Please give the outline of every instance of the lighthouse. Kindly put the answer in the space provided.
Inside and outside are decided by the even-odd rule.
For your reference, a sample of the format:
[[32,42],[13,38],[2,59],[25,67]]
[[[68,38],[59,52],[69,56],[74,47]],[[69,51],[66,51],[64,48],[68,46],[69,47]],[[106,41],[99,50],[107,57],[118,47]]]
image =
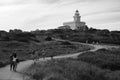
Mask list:
[[[64,25],[63,28],[67,27],[70,27],[68,28],[74,30],[77,29],[84,30],[88,29],[88,28],[85,22],[81,21],[81,17],[79,12],[80,11],[76,10],[74,16],[73,17],[73,21],[68,22],[64,22],[63,25]],[[62,30],[62,27],[60,27],[61,28]]]

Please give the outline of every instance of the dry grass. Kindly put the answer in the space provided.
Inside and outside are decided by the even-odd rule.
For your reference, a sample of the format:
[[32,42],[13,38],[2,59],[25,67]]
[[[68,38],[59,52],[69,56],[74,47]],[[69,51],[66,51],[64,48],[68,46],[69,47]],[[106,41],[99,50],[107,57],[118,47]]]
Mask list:
[[37,48],[38,52],[38,56],[40,57],[44,57],[43,56],[42,54],[43,54],[42,50],[45,50],[45,54],[46,58],[48,56],[54,56],[58,55],[69,54],[82,51],[87,50],[91,49],[90,48],[89,46],[80,45],[76,44],[73,44],[69,42],[54,41],[50,41],[41,43],[32,44],[31,46],[31,43],[27,43],[16,41],[0,41],[0,56],[1,54],[0,59],[0,67],[1,67],[9,63],[9,57],[11,53],[13,53],[14,50],[18,50],[16,52],[18,56],[19,59],[23,61],[24,60],[26,60],[31,59],[31,55],[30,52],[31,54],[31,49],[36,50]]
[[88,52],[81,55],[80,54],[78,60],[81,60],[85,62],[90,63],[97,66],[102,68],[105,69],[116,70],[120,70],[120,49],[113,49],[111,50],[102,49],[98,50],[94,52]]
[[42,51],[43,50],[45,50],[44,53],[45,51],[45,55],[46,57],[51,56],[61,55],[66,54],[70,54],[83,51],[91,49],[91,47],[89,46],[84,45],[80,44],[74,44],[67,41],[51,41],[51,42],[44,44],[39,45],[38,47],[39,47],[38,53],[41,57]]
[[[29,69],[25,71],[26,72],[24,73],[29,75],[31,79],[36,80],[118,80],[120,79],[119,74],[120,76],[120,71],[116,72],[115,72],[108,70],[103,70],[90,64],[76,60],[70,59],[62,59],[64,60],[59,60],[51,61],[43,62],[36,64],[35,64],[30,67],[29,68]],[[114,75],[116,76],[113,76]]]

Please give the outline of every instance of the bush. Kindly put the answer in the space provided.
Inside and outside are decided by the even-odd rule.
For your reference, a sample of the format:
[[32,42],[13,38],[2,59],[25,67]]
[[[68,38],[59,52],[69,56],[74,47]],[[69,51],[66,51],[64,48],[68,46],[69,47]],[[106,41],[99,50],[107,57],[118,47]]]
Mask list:
[[42,52],[43,54],[42,50],[46,50],[43,52],[45,52],[45,56],[47,57],[61,55],[70,54],[79,52],[87,50],[91,49],[90,48],[90,46],[88,46],[81,44],[76,44],[72,43],[65,41],[67,42],[63,41],[53,41],[43,44],[37,46],[41,49],[38,50],[38,52],[41,58],[42,56]]
[[66,79],[61,75],[57,73],[53,74],[55,73],[51,74],[51,75],[46,77],[44,80],[68,80]]
[[8,64],[10,63],[7,61],[5,62],[0,62],[0,67],[3,67],[7,65]]
[[[38,79],[32,78],[34,79],[37,80],[110,80],[113,78],[109,79],[111,78],[106,78],[109,76],[107,75],[108,71],[105,71],[104,69],[104,71],[96,67],[80,61],[68,59],[67,60],[63,59],[65,60],[57,60],[45,62],[36,64],[31,67],[26,71],[28,74],[32,74],[31,76],[33,77],[33,75],[39,76],[38,75],[40,76],[36,78]],[[41,76],[43,77],[40,77],[43,72],[44,76],[45,77]],[[40,75],[39,73],[40,71]]]
[[47,41],[51,41],[52,39],[52,38],[48,36],[48,37],[44,39]]
[[3,67],[4,65],[1,61],[0,63],[0,67]]
[[68,41],[64,41],[60,43],[63,45],[73,45]]
[[88,63],[92,63],[92,64],[104,69],[116,70],[120,70],[120,50],[119,49],[117,50],[112,50],[100,49],[94,52],[87,52],[83,54],[79,55],[78,60],[81,60]]

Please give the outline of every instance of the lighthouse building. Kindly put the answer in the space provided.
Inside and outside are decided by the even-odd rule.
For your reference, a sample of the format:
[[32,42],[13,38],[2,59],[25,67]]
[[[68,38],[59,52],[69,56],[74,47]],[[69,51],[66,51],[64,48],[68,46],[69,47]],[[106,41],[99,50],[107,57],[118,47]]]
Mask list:
[[87,27],[86,23],[81,21],[81,17],[78,10],[76,10],[74,17],[73,15],[74,21],[70,22],[66,22],[62,24],[65,26],[59,27],[62,28],[62,27],[64,28],[67,27],[65,28],[69,28],[73,30],[76,29],[85,30],[89,28]]

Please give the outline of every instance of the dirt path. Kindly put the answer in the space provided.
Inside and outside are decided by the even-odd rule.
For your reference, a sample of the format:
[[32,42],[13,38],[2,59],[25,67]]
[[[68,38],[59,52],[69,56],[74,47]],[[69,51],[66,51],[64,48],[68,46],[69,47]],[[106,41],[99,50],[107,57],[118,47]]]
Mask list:
[[0,69],[0,80],[25,80],[22,78],[24,78],[22,74],[22,71],[28,67],[34,62],[30,60],[28,61],[20,62],[18,65],[18,67],[17,72],[11,71],[10,71],[9,67],[10,69],[10,65],[7,66]]
[[[5,67],[1,68],[0,69],[0,80],[24,80],[24,76],[22,72],[24,71],[24,69],[28,68],[32,63],[33,65],[33,61],[31,60],[27,60],[29,61],[20,62],[18,65],[17,72],[10,71],[9,66],[9,65]],[[55,56],[54,59],[66,58],[70,57],[75,58],[79,55],[87,51],[82,51],[84,52],[74,53],[76,54],[71,54],[59,56]],[[113,48],[116,46],[111,46],[101,45],[97,45],[87,44],[83,44],[85,45],[89,45],[94,47],[95,48],[88,51],[95,51],[102,48]],[[47,60],[51,59],[52,58],[48,57],[46,58],[44,59]],[[43,61],[42,57],[40,60],[39,58],[39,61]]]

